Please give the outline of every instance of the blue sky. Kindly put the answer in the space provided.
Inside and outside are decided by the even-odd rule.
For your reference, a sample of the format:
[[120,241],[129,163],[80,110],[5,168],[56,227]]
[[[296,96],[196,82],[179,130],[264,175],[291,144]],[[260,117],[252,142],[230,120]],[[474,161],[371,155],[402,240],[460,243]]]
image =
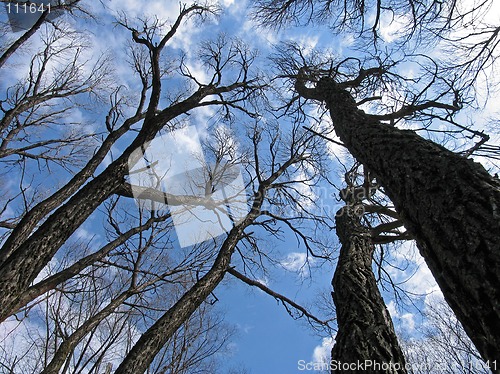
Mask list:
[[[321,355],[327,353],[332,341],[331,337],[314,333],[303,320],[295,320],[288,316],[286,310],[271,297],[258,290],[253,289],[228,275],[225,280],[215,293],[219,301],[216,306],[225,316],[226,321],[236,326],[237,333],[231,344],[230,355],[223,357],[226,369],[233,367],[245,368],[250,373],[298,373],[297,363],[300,359],[309,362],[319,359]],[[266,57],[280,40],[291,40],[301,45],[306,52],[316,48],[324,48],[337,55],[360,55],[350,48],[356,37],[350,35],[334,36],[327,27],[312,26],[305,28],[292,27],[278,31],[257,28],[248,15],[246,1],[232,0],[221,0],[222,14],[217,18],[202,25],[190,20],[181,27],[165,52],[175,54],[186,53],[191,72],[202,80],[206,75],[204,68],[198,63],[195,52],[199,41],[215,37],[220,31],[229,36],[241,38],[244,42],[259,50],[258,64],[265,70],[270,64]],[[87,28],[92,48],[84,53],[91,62],[102,53],[110,53],[116,61],[113,78],[124,84],[132,92],[139,81],[131,76],[127,65],[118,63],[126,59],[125,46],[130,39],[130,33],[117,26],[111,26],[115,15],[124,12],[131,21],[136,16],[154,15],[161,19],[174,19],[180,7],[177,1],[156,0],[145,2],[130,0],[105,0],[106,9],[97,2],[86,4],[98,18],[98,23],[73,19],[68,22],[76,22],[75,27]],[[317,262],[310,273],[302,267],[306,249],[298,244],[294,236],[288,231],[281,241],[268,241],[269,249],[273,249],[282,267],[270,268],[270,273],[261,279],[271,288],[316,312],[319,294],[329,292],[335,263],[329,262]],[[417,307],[425,309],[427,294],[439,292],[430,273],[411,243],[407,243],[393,255],[395,265],[410,264],[405,271],[389,268],[390,275],[406,289],[416,294],[414,302]],[[416,324],[421,323],[419,313],[408,304],[406,308],[396,305],[392,291],[383,293],[398,330],[412,334]],[[90,109],[74,108],[71,115],[76,124],[83,117],[97,127],[102,118],[99,113],[100,104],[95,102]],[[213,115],[213,110],[204,108],[195,112],[192,122],[201,129],[205,128]],[[0,86],[2,90],[25,72],[22,63],[24,56],[17,56],[20,65],[10,76],[2,75]],[[99,223],[93,219],[86,222],[76,234],[85,237],[92,236],[98,229]],[[394,40],[398,22],[391,25],[387,23],[380,30],[382,37],[388,42]],[[494,113],[494,100],[490,100],[482,110],[485,125],[489,114]],[[343,160],[347,159],[338,147],[331,146],[330,151]],[[404,74],[410,74],[412,67],[402,67]],[[101,242],[105,239],[98,233],[95,242]],[[343,176],[342,169],[337,169],[337,176]],[[2,21],[7,20],[3,11],[0,15]],[[335,205],[334,199],[329,199],[328,204]],[[338,243],[334,242],[333,247],[338,249]],[[119,150],[121,144],[117,144],[115,151]],[[332,188],[330,195],[336,193]]]

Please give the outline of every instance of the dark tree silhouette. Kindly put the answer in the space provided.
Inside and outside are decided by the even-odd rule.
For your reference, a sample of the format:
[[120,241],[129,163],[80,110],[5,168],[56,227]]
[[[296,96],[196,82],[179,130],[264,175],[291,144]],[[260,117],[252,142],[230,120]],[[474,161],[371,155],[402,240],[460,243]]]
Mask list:
[[[498,47],[498,26],[486,24],[481,19],[493,3],[486,1],[461,8],[456,2],[415,2],[411,0],[393,3],[357,1],[348,2],[296,0],[287,1],[255,0],[255,18],[266,26],[280,27],[290,23],[303,24],[329,22],[338,33],[348,29],[360,36],[361,43],[356,44],[364,54],[357,69],[346,72],[341,66],[352,58],[346,57],[338,66],[335,61],[319,63],[305,58],[297,46],[292,48],[299,57],[295,59],[296,90],[301,97],[323,103],[329,113],[336,133],[352,155],[372,172],[393,202],[397,211],[408,230],[417,241],[420,251],[442,290],[445,297],[484,359],[495,360],[499,357],[500,338],[500,278],[500,225],[499,221],[500,183],[480,165],[467,158],[471,153],[457,154],[412,132],[399,129],[393,126],[404,119],[427,121],[422,127],[439,120],[457,125],[453,118],[455,113],[470,102],[465,100],[466,93],[477,81],[478,75],[495,66]],[[441,40],[451,53],[443,67],[432,61],[430,71],[431,81],[416,94],[408,93],[403,86],[391,88],[401,89],[400,97],[392,108],[375,107],[378,114],[368,114],[358,106],[378,99],[391,79],[400,80],[392,64],[380,48],[378,32],[382,13],[390,14],[408,27],[400,25],[396,47],[389,51],[397,55],[403,51],[402,60],[409,58],[409,51],[432,41]],[[295,63],[280,60],[283,77],[292,78],[294,74],[289,68]],[[380,66],[367,69],[363,65],[374,56]],[[445,84],[428,99],[430,90],[440,79]],[[482,138],[470,151],[474,152],[489,139],[483,133]],[[366,87],[379,87],[367,94]]]
[[392,201],[406,227],[415,239],[424,258],[440,287],[445,297],[484,359],[494,360],[499,356],[500,338],[500,296],[498,292],[500,268],[500,217],[498,209],[500,205],[500,181],[488,174],[481,165],[454,153],[441,146],[423,138],[411,131],[404,131],[382,122],[379,118],[396,119],[411,115],[427,108],[442,108],[453,109],[452,104],[444,104],[437,101],[427,101],[404,106],[399,110],[385,116],[373,116],[359,109],[349,90],[361,82],[368,75],[365,69],[351,82],[337,82],[331,77],[309,77],[315,82],[314,87],[307,87],[308,77],[303,69],[299,74],[295,86],[298,93],[304,98],[323,102],[329,111],[335,131],[354,157],[371,171]]
[[[232,256],[241,240],[248,236],[244,230],[257,223],[259,217],[272,214],[266,210],[262,209],[265,202],[272,199],[269,195],[274,194],[274,190],[293,190],[295,182],[288,181],[290,170],[299,164],[315,158],[317,153],[314,149],[315,137],[299,128],[295,128],[291,137],[292,141],[288,144],[279,142],[271,147],[273,163],[271,167],[271,173],[266,178],[262,177],[258,166],[260,157],[258,151],[262,137],[254,132],[251,136],[254,143],[253,165],[257,167],[256,185],[253,194],[249,212],[244,219],[230,230],[221,245],[216,258],[207,273],[202,277],[164,314],[144,333],[127,355],[116,371],[117,374],[131,374],[144,372],[164,345],[178,329],[207,298],[216,288],[229,270]],[[287,148],[286,157],[280,157],[280,153]],[[278,133],[274,132],[275,141],[279,137]],[[283,188],[283,183],[288,186]],[[273,216],[279,220],[279,216]]]
[[[46,25],[42,47],[29,62],[26,77],[9,87],[0,103],[0,160],[7,176],[12,167],[20,169],[20,182],[15,196],[6,198],[0,209],[8,217],[0,221],[0,319],[28,317],[43,301],[47,307],[45,353],[36,370],[54,374],[67,369],[74,357],[78,366],[101,372],[106,355],[124,334],[129,334],[117,373],[137,373],[154,370],[189,371],[188,357],[189,324],[203,318],[204,304],[227,273],[279,300],[291,316],[305,316],[312,324],[327,325],[295,301],[252,279],[256,269],[265,271],[264,261],[277,262],[259,247],[253,226],[275,238],[288,228],[305,247],[308,256],[318,256],[312,247],[322,247],[319,227],[335,218],[312,213],[311,200],[301,188],[314,187],[322,177],[323,133],[301,128],[305,110],[280,130],[268,121],[263,129],[258,122],[268,105],[263,95],[268,86],[254,67],[255,54],[240,41],[221,37],[205,43],[198,57],[205,69],[205,81],[191,73],[186,56],[172,57],[168,45],[189,17],[202,19],[217,12],[210,4],[181,5],[179,16],[169,25],[155,18],[132,20],[123,15],[116,27],[130,34],[128,62],[140,86],[134,100],[108,78],[112,68],[104,57],[90,67],[81,54],[87,47],[83,35],[46,18],[46,13],[21,37],[0,48],[0,67],[4,73],[13,57]],[[297,94],[282,109],[312,101],[325,105],[339,138],[359,162],[363,163],[394,203],[397,213],[362,202],[370,193],[371,178],[362,186],[351,183],[342,196],[347,204],[336,217],[337,232],[342,245],[339,263],[333,282],[339,329],[332,357],[341,362],[368,360],[405,364],[371,268],[374,245],[414,237],[451,306],[485,359],[497,359],[500,342],[500,315],[499,182],[467,157],[477,151],[491,151],[486,135],[455,123],[454,114],[465,105],[463,87],[478,77],[464,78],[471,69],[478,72],[494,60],[499,28],[489,27],[483,34],[484,41],[471,50],[470,60],[438,71],[426,66],[431,83],[399,77],[387,55],[375,55],[373,67],[357,58],[321,63],[286,57],[289,69],[278,78],[289,78]],[[206,170],[205,196],[178,196],[132,184],[129,168],[138,158],[136,153],[163,131],[178,130],[199,107],[217,108],[225,121],[232,121],[241,112],[244,124],[237,124],[251,142],[244,155],[230,160],[246,172],[250,212],[224,236],[176,255],[166,254],[171,247],[172,216],[163,209],[146,212],[132,204],[134,191],[150,202],[166,202],[171,206],[219,208],[209,195],[215,188],[212,170]],[[453,2],[405,0],[396,5],[391,2],[308,0],[274,1],[257,1],[265,23],[277,25],[292,22],[325,20],[341,9],[332,26],[353,30],[361,23],[363,38],[379,53],[379,30],[383,17],[408,13],[408,28],[400,47],[428,30],[451,42],[445,31],[464,19]],[[433,120],[441,120],[482,139],[460,155],[410,132],[396,128],[408,118],[416,120],[429,130]],[[62,132],[72,108],[88,104],[88,96],[108,105],[95,133]],[[94,248],[91,240],[73,245],[79,229],[87,220],[97,217],[104,222],[105,241]],[[48,170],[55,167],[66,174],[48,188],[30,176],[40,174],[40,165]],[[389,214],[395,221],[368,228],[357,210],[362,207],[367,214]],[[211,149],[219,168],[233,139],[227,136]],[[160,306],[149,298],[172,290],[165,285],[175,285],[176,298]],[[75,322],[62,312],[65,299],[72,300],[81,312]],[[389,104],[376,104],[383,93],[396,88],[401,94]],[[55,6],[68,11],[86,12],[76,0]],[[93,336],[108,328],[110,332],[93,353]],[[138,323],[142,336],[134,342],[129,318]],[[371,115],[359,109],[365,103],[377,111]],[[393,232],[403,221],[409,232]],[[15,356],[4,368],[11,370],[18,362]],[[455,68],[463,74],[451,80]],[[406,88],[416,82],[416,92]],[[57,264],[67,254],[71,260]],[[112,364],[108,362],[104,370],[111,372]]]
[[[43,359],[30,361],[27,351],[21,359],[4,356],[9,368],[18,365],[33,371],[55,373],[73,369],[112,371],[111,352],[120,346],[119,359],[125,359],[116,371],[134,373],[171,368],[178,373],[187,360],[178,358],[190,354],[177,346],[186,340],[187,327],[201,313],[207,300],[228,271],[233,253],[238,253],[242,270],[240,278],[254,285],[246,275],[249,268],[258,268],[267,253],[260,250],[250,227],[255,226],[274,236],[280,236],[276,221],[289,229],[305,243],[309,256],[320,241],[303,233],[300,226],[306,221],[317,229],[321,219],[306,210],[299,187],[317,183],[319,166],[324,153],[316,137],[295,124],[285,131],[270,123],[261,126],[256,110],[265,111],[266,101],[261,99],[267,85],[253,63],[257,55],[240,41],[219,36],[204,42],[197,58],[206,68],[204,81],[191,73],[187,55],[167,56],[168,44],[189,17],[203,19],[215,11],[210,5],[180,5],[180,14],[170,26],[157,19],[130,20],[124,14],[116,26],[130,37],[127,62],[140,86],[133,100],[123,87],[115,86],[108,75],[113,73],[108,60],[100,59],[90,69],[80,54],[87,49],[85,36],[64,25],[45,20],[42,49],[32,57],[27,76],[7,89],[2,103],[0,160],[3,165],[21,165],[21,180],[40,175],[40,170],[29,169],[43,161],[49,171],[56,166],[62,168],[61,182],[30,198],[26,186],[20,183],[19,194],[5,202],[1,209],[10,216],[0,223],[3,238],[0,253],[0,320],[19,318],[27,325],[38,312],[46,324],[47,334],[35,346],[43,351]],[[183,128],[192,112],[208,106],[218,109],[217,118],[225,122],[205,146],[214,166],[202,168],[205,196],[174,195],[158,189],[134,185],[130,168],[139,158],[137,150],[144,149],[158,134]],[[249,211],[227,234],[198,245],[172,252],[173,215],[164,207],[203,207],[217,212],[220,207],[211,196],[226,167],[240,166],[246,184],[242,191]],[[67,124],[65,116],[73,106],[87,104],[88,94],[107,106],[95,133],[62,135],[57,131]],[[78,230],[88,219],[97,218],[103,222],[102,241],[87,237],[80,239]],[[326,325],[298,303],[267,288],[267,293],[280,300],[288,311],[296,310],[318,325]],[[229,132],[235,118],[244,119],[236,126],[246,134],[243,155],[235,150],[240,146]],[[12,43],[14,53],[36,33],[38,26]],[[174,288],[178,297],[157,301]],[[6,70],[13,55],[7,52],[2,70]],[[45,68],[58,58],[62,61],[55,70]],[[134,204],[134,193],[140,192],[142,201]],[[171,78],[177,89],[164,89]],[[98,339],[105,329],[110,331],[109,337]],[[164,360],[170,354],[175,355],[170,364]],[[148,204],[156,208],[149,211],[141,205]],[[137,342],[132,343],[140,332],[144,332]],[[47,310],[39,311],[42,300]]]
[[[132,37],[136,43],[144,46],[149,52],[151,68],[151,82],[145,79],[141,100],[135,114],[120,125],[111,122],[112,115],[108,116],[106,125],[110,133],[85,166],[64,186],[28,211],[17,224],[4,243],[1,250],[0,272],[3,276],[0,284],[1,294],[0,321],[16,312],[20,300],[32,282],[57,251],[82,223],[107,199],[120,190],[128,171],[129,158],[135,150],[154,138],[159,131],[171,121],[195,108],[202,106],[224,104],[235,106],[262,86],[248,75],[252,57],[235,45],[228,58],[232,63],[239,59],[242,70],[236,80],[228,82],[222,81],[222,70],[228,66],[228,61],[213,63],[216,68],[213,80],[207,84],[199,84],[197,89],[186,97],[180,99],[163,109],[159,109],[160,103],[162,71],[160,67],[160,55],[167,42],[173,37],[184,18],[194,14],[203,14],[211,9],[198,5],[183,7],[176,21],[168,32],[157,43],[153,43],[158,24],[144,37],[132,28]],[[88,181],[114,143],[139,121],[144,121],[136,137],[116,160],[93,179]],[[203,99],[212,95],[216,95],[223,99],[200,103]],[[151,91],[147,107],[143,109],[150,83]],[[223,95],[233,95],[226,102]],[[212,55],[213,59],[219,59],[220,55]],[[46,220],[45,215],[55,210]]]

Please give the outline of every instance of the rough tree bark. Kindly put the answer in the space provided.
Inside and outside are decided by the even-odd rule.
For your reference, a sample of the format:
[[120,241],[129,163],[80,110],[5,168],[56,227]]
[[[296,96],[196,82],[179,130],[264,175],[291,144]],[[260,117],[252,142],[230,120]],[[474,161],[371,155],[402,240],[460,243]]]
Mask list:
[[352,205],[348,204],[338,211],[336,217],[336,232],[342,245],[338,262],[332,282],[334,290],[332,295],[336,308],[338,330],[331,357],[331,373],[357,373],[358,369],[350,370],[336,370],[335,365],[347,364],[351,365],[364,364],[369,362],[374,365],[363,367],[367,373],[406,373],[404,357],[394,330],[393,323],[377,286],[375,277],[372,270],[372,259],[374,248],[369,230],[361,224],[361,218],[359,214],[362,208],[361,204]]
[[358,108],[350,93],[331,78],[321,78],[313,89],[306,87],[302,79],[297,80],[296,89],[302,97],[321,101],[325,103],[330,113],[337,134],[354,157],[372,172],[393,202],[406,227],[415,238],[420,251],[441,289],[447,301],[463,325],[465,330],[485,360],[499,360],[500,353],[500,182],[488,174],[481,165],[454,153],[409,131],[401,130],[382,123]]

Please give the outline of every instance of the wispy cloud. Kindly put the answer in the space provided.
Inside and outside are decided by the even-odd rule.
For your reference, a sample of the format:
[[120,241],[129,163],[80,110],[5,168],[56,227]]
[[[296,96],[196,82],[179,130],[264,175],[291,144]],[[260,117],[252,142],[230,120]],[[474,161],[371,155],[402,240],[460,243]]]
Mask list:
[[313,261],[313,259],[309,258],[306,253],[302,252],[292,252],[287,255],[284,260],[281,261],[281,264],[286,270],[298,273],[302,277],[307,277],[309,274],[309,266]]
[[322,339],[322,341],[321,345],[316,346],[314,349],[312,357],[312,361],[316,363],[329,362],[331,353],[331,350],[334,344],[334,337],[327,337]]
[[404,331],[411,333],[415,330],[415,315],[412,313],[401,313],[398,311],[394,300],[392,300],[387,304],[387,308],[390,314],[395,325]]

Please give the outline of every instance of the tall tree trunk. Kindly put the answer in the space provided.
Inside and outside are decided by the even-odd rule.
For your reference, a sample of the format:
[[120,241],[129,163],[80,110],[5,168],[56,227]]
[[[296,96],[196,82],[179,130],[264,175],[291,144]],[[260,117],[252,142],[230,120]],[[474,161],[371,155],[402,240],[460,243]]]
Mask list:
[[[392,321],[378,288],[372,269],[372,259],[374,248],[368,229],[361,224],[360,217],[356,211],[356,207],[361,208],[361,205],[347,205],[337,212],[336,221],[336,229],[338,237],[342,245],[338,262],[332,283],[334,289],[333,298],[336,308],[338,331],[336,337],[336,342],[332,350],[331,373],[356,373],[360,371],[371,373],[406,373],[404,357],[394,330]],[[353,369],[346,370],[346,366]]]
[[415,238],[420,251],[441,289],[446,299],[484,359],[494,361],[500,358],[500,182],[488,174],[481,165],[458,155],[410,131],[400,130],[380,122],[358,108],[350,94],[329,78],[321,78],[315,88],[307,88],[299,79],[296,88],[303,97],[324,101],[328,107],[337,134],[355,158],[366,166],[375,176],[393,202],[406,227]]
[[160,318],[144,333],[127,355],[115,372],[115,374],[139,374],[145,372],[158,353],[165,344],[182,325],[196,310],[215,289],[222,280],[229,266],[232,254],[239,240],[244,228],[243,226],[237,226],[231,230],[218,255],[213,265],[206,275],[196,282],[193,287],[189,290]]

